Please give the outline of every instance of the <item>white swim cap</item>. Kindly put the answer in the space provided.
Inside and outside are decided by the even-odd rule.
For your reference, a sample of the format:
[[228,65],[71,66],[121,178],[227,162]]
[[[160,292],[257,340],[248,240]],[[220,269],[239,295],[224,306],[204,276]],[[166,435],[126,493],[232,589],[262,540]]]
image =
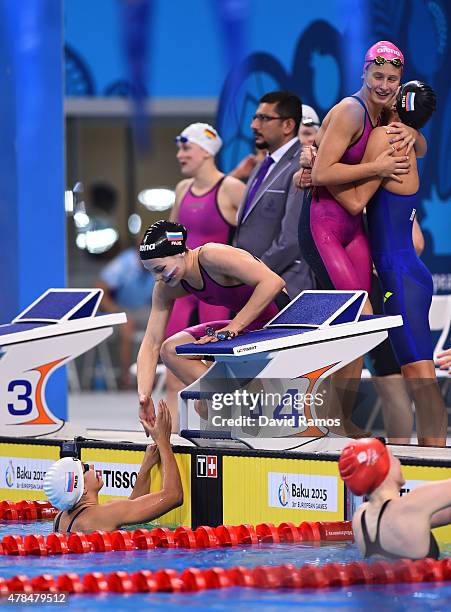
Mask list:
[[55,507],[61,510],[67,510],[74,506],[80,499],[83,493],[84,485],[83,467],[80,460],[72,457],[66,457],[59,460],[52,465],[46,473],[43,484],[43,488],[51,504]]
[[204,123],[193,123],[183,130],[181,134],[175,138],[177,143],[191,142],[198,145],[214,157],[218,153],[222,146],[222,141],[217,131],[211,125]]
[[318,115],[314,109],[310,106],[302,103],[302,121],[301,123],[307,127],[320,127],[320,121]]

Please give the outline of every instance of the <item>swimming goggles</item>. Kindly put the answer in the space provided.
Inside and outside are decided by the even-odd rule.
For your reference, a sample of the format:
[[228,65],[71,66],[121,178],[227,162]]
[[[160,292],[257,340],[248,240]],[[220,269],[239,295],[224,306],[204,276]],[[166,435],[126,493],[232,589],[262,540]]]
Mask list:
[[398,68],[403,66],[403,62],[398,58],[388,59],[382,56],[377,56],[371,61],[375,64],[381,66],[379,65],[383,65],[386,63],[390,63],[394,66]]
[[189,140],[186,136],[182,136],[178,135],[174,140],[175,143],[178,144],[185,144],[189,142]]

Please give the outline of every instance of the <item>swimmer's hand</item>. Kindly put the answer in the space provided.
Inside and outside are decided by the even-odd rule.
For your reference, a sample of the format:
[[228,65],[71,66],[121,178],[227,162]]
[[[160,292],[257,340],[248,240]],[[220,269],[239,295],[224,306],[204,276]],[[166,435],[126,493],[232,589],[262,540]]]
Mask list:
[[230,340],[236,337],[239,333],[237,329],[233,327],[234,326],[230,324],[222,329],[214,330],[214,334],[208,334],[204,336],[195,342],[197,344],[206,344],[212,342],[216,342],[220,340]]
[[416,141],[414,134],[407,126],[400,122],[391,122],[387,127],[386,133],[391,135],[389,142],[390,144],[395,145],[398,151],[404,149],[406,146],[406,154],[408,155],[414,146]]
[[300,189],[304,189],[308,188],[312,186],[312,170],[309,168],[302,168],[296,172],[293,176],[293,182],[294,186]]
[[165,401],[161,399],[158,405],[158,413],[156,418],[153,423],[147,419],[140,419],[146,434],[151,436],[155,443],[159,446],[170,441],[171,429],[172,429],[171,416],[169,410]]
[[437,362],[441,370],[451,370],[451,348],[450,348],[441,353],[440,352],[437,356]]
[[396,146],[392,145],[376,158],[375,162],[377,170],[377,175],[383,178],[390,178],[402,184],[402,180],[398,175],[408,174],[409,172],[410,164],[408,156],[394,157],[395,147]]
[[304,145],[301,150],[300,159],[300,164],[302,168],[312,168],[316,156],[317,148],[311,145]]
[[[150,395],[143,394],[139,394],[139,418],[141,422],[145,421],[151,423],[152,425],[155,424],[155,410],[153,401]],[[145,427],[147,438],[149,435]]]
[[156,444],[151,444],[147,446],[144,457],[143,464],[142,464],[146,469],[150,470],[152,467],[160,462],[160,457],[158,448]]

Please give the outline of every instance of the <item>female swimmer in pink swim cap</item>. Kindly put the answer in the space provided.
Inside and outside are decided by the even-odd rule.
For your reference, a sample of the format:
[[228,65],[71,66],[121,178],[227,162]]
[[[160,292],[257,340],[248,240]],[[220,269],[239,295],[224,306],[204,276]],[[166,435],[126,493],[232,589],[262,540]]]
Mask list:
[[[372,265],[369,244],[364,230],[362,214],[353,215],[343,208],[327,189],[327,185],[336,185],[369,179],[376,176],[398,179],[409,171],[408,154],[411,147],[415,145],[417,156],[422,156],[426,149],[425,139],[415,130],[400,123],[391,123],[386,130],[393,133],[389,147],[371,163],[361,163],[370,133],[382,121],[381,116],[385,107],[390,108],[397,93],[404,64],[404,55],[394,44],[388,41],[381,41],[370,47],[365,56],[363,70],[363,85],[357,93],[342,100],[328,112],[316,136],[316,144],[319,148],[312,170],[312,183],[317,186],[314,195],[305,192],[299,225],[299,241],[301,253],[314,272],[322,289],[359,290],[370,291]],[[355,381],[360,379],[363,362],[361,357],[333,376],[334,380]],[[346,434],[356,430],[351,421],[353,402],[348,399],[340,409]],[[396,146],[402,148],[407,146],[406,155],[399,157],[392,156]],[[363,314],[371,314],[371,306],[367,300]],[[301,164],[309,163],[301,157]],[[338,397],[343,393],[337,390]]]
[[430,529],[451,524],[451,480],[436,481],[417,486],[411,491],[401,497],[399,492],[405,483],[399,459],[386,447],[384,439],[368,438],[351,442],[343,449],[339,461],[340,474],[348,489],[356,495],[365,495],[368,501],[360,505],[352,519],[354,537],[360,551],[365,558],[378,556],[395,559],[400,558],[418,559],[426,557],[437,559],[440,554],[439,547]]

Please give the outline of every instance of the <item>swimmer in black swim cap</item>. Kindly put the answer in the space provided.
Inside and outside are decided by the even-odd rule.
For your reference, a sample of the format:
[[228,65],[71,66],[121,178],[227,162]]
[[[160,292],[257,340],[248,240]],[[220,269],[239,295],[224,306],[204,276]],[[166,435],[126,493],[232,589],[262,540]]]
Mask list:
[[436,96],[434,91],[429,85],[417,80],[412,80],[400,86],[396,101],[396,110],[402,123],[418,130],[423,127],[436,109]]

